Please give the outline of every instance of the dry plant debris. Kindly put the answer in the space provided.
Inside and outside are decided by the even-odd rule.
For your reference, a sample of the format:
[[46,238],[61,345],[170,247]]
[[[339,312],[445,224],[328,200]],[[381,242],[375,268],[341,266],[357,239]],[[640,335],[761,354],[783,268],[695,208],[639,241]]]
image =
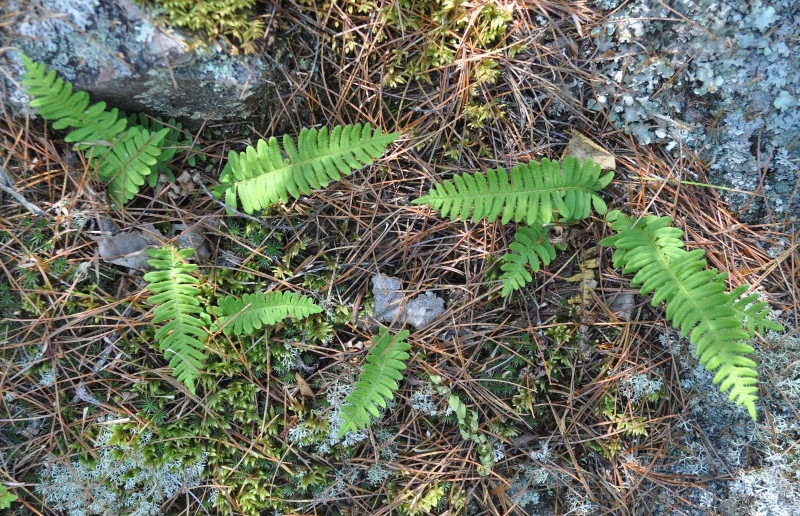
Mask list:
[[[0,207],[0,484],[14,514],[60,513],[179,514],[473,514],[477,515],[734,514],[742,508],[796,508],[798,460],[792,450],[800,435],[798,371],[798,254],[796,225],[749,226],[740,222],[711,187],[652,179],[686,168],[707,184],[707,165],[690,155],[637,144],[571,95],[565,84],[591,84],[592,29],[605,23],[601,9],[577,2],[535,1],[506,9],[503,2],[366,1],[269,3],[272,31],[285,32],[293,60],[317,65],[265,119],[190,135],[209,160],[200,167],[170,163],[179,183],[145,188],[121,210],[108,206],[83,156],[68,152],[61,133],[37,119],[0,118],[1,167],[8,177]],[[597,214],[562,230],[563,250],[520,292],[500,297],[500,261],[514,235],[513,224],[446,220],[411,201],[454,174],[561,156],[573,135],[588,135],[617,161],[615,180],[603,194],[608,206],[635,214],[670,215],[686,233],[688,249],[705,249],[712,266],[729,272],[728,285],[755,284],[789,331],[754,341],[762,384],[759,423],[726,401],[682,341],[611,263],[609,250],[591,251],[611,231]],[[311,297],[322,310],[302,320],[286,319],[253,336],[214,332],[193,394],[174,378],[154,339],[153,309],[137,262],[118,262],[162,243],[193,246],[206,245],[196,260],[199,295],[208,303],[279,289]],[[207,194],[231,149],[240,150],[257,134],[300,133],[300,129],[330,123],[366,123],[404,137],[378,162],[321,190],[270,206],[258,215],[230,214]],[[413,328],[404,380],[366,431],[343,431],[342,411],[364,364],[382,307],[373,282],[380,277],[400,282],[409,308],[416,293],[436,291],[438,315]],[[494,21],[492,38],[482,39],[476,23]],[[412,61],[414,77],[397,68]]]

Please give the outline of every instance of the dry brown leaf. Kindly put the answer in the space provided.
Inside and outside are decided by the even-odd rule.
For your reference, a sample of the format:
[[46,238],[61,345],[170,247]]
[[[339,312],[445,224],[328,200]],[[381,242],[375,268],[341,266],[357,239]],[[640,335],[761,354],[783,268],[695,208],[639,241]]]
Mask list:
[[567,156],[572,156],[578,158],[582,165],[586,159],[592,159],[594,163],[599,164],[602,170],[616,170],[615,158],[612,154],[584,135],[578,132],[575,132],[568,144],[561,157],[562,161]]

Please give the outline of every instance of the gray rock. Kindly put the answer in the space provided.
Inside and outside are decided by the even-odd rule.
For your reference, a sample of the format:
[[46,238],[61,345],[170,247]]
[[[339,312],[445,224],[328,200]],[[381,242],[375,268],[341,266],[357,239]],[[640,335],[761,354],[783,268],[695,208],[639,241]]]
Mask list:
[[[129,113],[142,111],[167,118],[175,118],[191,129],[199,127],[207,117],[209,122],[238,121],[255,116],[264,106],[269,84],[283,79],[283,73],[271,57],[264,53],[245,56],[230,56],[210,49],[198,52],[187,50],[184,37],[177,32],[154,27],[138,6],[126,0],[8,0],[6,13],[15,13],[4,20],[8,34],[17,35],[4,45],[18,47],[33,60],[43,62],[79,90],[89,91],[93,102],[102,101]],[[17,73],[16,84],[6,78],[6,103],[17,113],[24,113],[27,100],[25,93],[17,87],[24,70],[15,50],[4,54],[4,68]]]
[[[622,131],[629,132],[642,144],[662,144],[664,149],[678,155],[688,149],[709,164],[709,176],[713,184],[735,189],[720,192],[733,211],[747,224],[789,221],[800,218],[800,189],[796,189],[800,178],[800,147],[795,140],[800,130],[800,107],[796,104],[800,90],[800,42],[796,37],[796,21],[800,15],[800,3],[794,0],[727,0],[703,0],[672,2],[641,0],[627,3],[609,15],[610,22],[594,29],[595,48],[587,51],[604,57],[596,61],[595,75],[603,79],[593,82],[595,94],[586,107],[605,112],[611,122]],[[687,169],[680,179],[696,180]],[[596,0],[596,4],[604,7],[616,3]]]
[[379,322],[403,324],[409,324],[417,329],[424,327],[437,318],[444,312],[444,300],[430,292],[426,292],[412,300],[407,300],[404,296],[402,290],[402,284],[399,279],[380,274],[372,276],[374,303],[373,315]]

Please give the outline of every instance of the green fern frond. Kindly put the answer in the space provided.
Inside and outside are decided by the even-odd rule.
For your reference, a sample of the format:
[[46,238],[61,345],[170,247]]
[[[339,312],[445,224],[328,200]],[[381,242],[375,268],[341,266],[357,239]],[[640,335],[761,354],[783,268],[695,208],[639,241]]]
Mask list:
[[502,296],[504,297],[533,280],[531,273],[526,269],[527,264],[534,272],[538,272],[541,263],[548,264],[556,255],[555,249],[549,241],[547,228],[538,222],[531,226],[521,226],[515,237],[515,242],[511,243],[509,247],[512,252],[503,256],[504,263],[500,266],[504,273],[501,277],[503,283]]
[[399,137],[398,133],[382,134],[379,128],[372,129],[369,124],[342,127],[338,125],[329,132],[327,128],[302,130],[298,138],[297,147],[288,135],[283,136],[283,150],[289,159],[284,158],[276,138],[270,138],[268,143],[260,139],[255,148],[249,146],[245,152],[230,151],[228,162],[220,177],[221,184],[215,191],[225,193],[226,203],[235,209],[238,195],[243,211],[250,213],[281,201],[287,201],[292,197],[298,198],[302,194],[309,195],[311,190],[325,187],[331,179],[336,181],[371,163],[385,152],[388,145]]
[[314,301],[309,297],[286,291],[288,292],[257,292],[250,294],[246,294],[240,299],[229,296],[219,299],[215,312],[226,335],[234,334],[241,335],[245,333],[250,334],[261,329],[263,325],[273,325],[287,317],[294,317],[302,320],[312,314],[323,312],[322,308],[312,302]]
[[562,219],[574,220],[588,217],[593,206],[598,213],[605,214],[607,210],[606,204],[597,193],[611,181],[614,173],[610,172],[601,177],[601,167],[587,159],[581,168],[578,158],[566,157],[562,168],[558,162],[544,159],[539,163],[533,162],[513,167],[510,174],[503,168],[489,169],[484,173],[455,175],[452,181],[446,180],[431,189],[429,195],[413,200],[413,204],[426,204],[441,211],[443,217],[467,219],[472,211],[472,222],[484,217],[491,223],[502,214],[501,221],[504,225],[512,220],[533,225],[537,220],[545,224],[553,221],[553,210],[557,211]]
[[117,108],[107,112],[105,102],[99,102],[89,106],[89,94],[83,91],[73,92],[72,84],[59,78],[54,71],[47,72],[44,64],[31,61],[27,56],[22,55],[22,60],[26,70],[26,75],[22,82],[29,94],[35,98],[29,104],[37,108],[39,115],[48,120],[54,120],[53,129],[63,129],[71,126],[76,128],[65,137],[66,142],[77,142],[80,148],[95,145],[112,145],[120,136],[127,127],[127,120],[119,115]]
[[756,332],[763,334],[766,330],[781,331],[785,330],[783,326],[766,318],[770,313],[770,309],[766,301],[756,302],[759,297],[755,292],[740,299],[738,298],[748,289],[748,285],[741,285],[728,294],[729,300],[737,318],[744,325],[750,337],[754,337]]
[[118,209],[138,193],[146,178],[150,178],[151,185],[155,184],[158,169],[166,168],[165,162],[174,155],[175,150],[164,149],[165,139],[172,134],[173,129],[151,124],[143,126],[136,124],[136,116],[129,119],[115,108],[108,112],[103,101],[91,105],[88,93],[82,91],[74,92],[71,84],[57,77],[54,71],[47,72],[44,64],[32,62],[28,57],[23,55],[22,60],[26,68],[26,77],[22,82],[33,99],[29,104],[37,109],[42,118],[52,120],[54,129],[75,128],[64,138],[68,142],[74,142],[76,148],[85,150],[91,158],[91,166],[96,169],[99,180],[110,181],[107,194]]
[[353,392],[345,400],[350,404],[342,407],[341,416],[344,420],[338,435],[342,437],[349,431],[354,431],[367,427],[370,422],[370,413],[378,418],[379,414],[376,405],[385,408],[386,404],[385,399],[393,399],[393,392],[398,389],[398,381],[402,380],[402,375],[400,371],[406,369],[405,361],[411,356],[406,352],[412,346],[404,341],[409,336],[409,331],[403,330],[396,336],[388,332],[385,328],[381,327],[378,336],[373,336],[373,346],[366,359],[366,363]]
[[[611,261],[615,267],[624,266],[623,272],[635,273],[630,286],[639,286],[643,295],[653,292],[653,307],[663,300],[667,303],[666,317],[683,336],[689,335],[690,341],[697,344],[697,357],[709,372],[717,371],[713,381],[720,384],[721,393],[730,390],[729,399],[746,407],[752,418],[756,420],[757,374],[755,362],[742,354],[753,353],[753,348],[747,344],[748,335],[742,328],[742,321],[736,312],[743,310],[740,306],[734,309],[733,299],[725,291],[725,274],[719,274],[716,269],[707,269],[703,250],[685,251],[680,238],[682,234],[680,229],[668,226],[672,220],[668,217],[647,216],[638,221],[615,210],[607,216],[617,234],[599,242],[604,246],[617,246]],[[755,320],[762,320],[757,310],[745,313]]]
[[[149,117],[142,112],[128,116],[128,122],[131,127],[138,126],[152,133],[167,129],[167,133],[164,137],[160,154],[157,158],[155,172],[148,177],[150,186],[155,187],[159,173],[167,174],[172,182],[176,180],[168,165],[180,149],[191,149],[194,140],[182,132],[182,124],[171,117],[166,123],[159,117]],[[189,154],[187,161],[190,166],[195,166],[194,154]],[[204,159],[203,154],[200,159]]]
[[123,136],[103,156],[96,156],[94,161],[97,165],[98,178],[109,183],[107,188],[109,196],[117,208],[121,208],[124,203],[134,198],[148,176],[156,176],[153,170],[157,168],[162,151],[161,144],[169,131],[169,127],[153,133],[139,127],[130,127]]
[[200,303],[197,298],[201,290],[195,286],[200,281],[190,274],[197,269],[197,265],[184,262],[194,253],[193,249],[172,250],[169,246],[158,249],[148,249],[148,255],[155,259],[147,261],[155,270],[144,275],[144,279],[148,282],[147,289],[155,294],[148,300],[155,305],[153,323],[157,324],[167,321],[165,325],[156,331],[155,336],[160,348],[174,370],[173,375],[180,381],[184,382],[190,392],[195,393],[194,381],[201,373],[205,357],[203,340],[208,336],[203,327],[203,322],[194,314],[201,314]]

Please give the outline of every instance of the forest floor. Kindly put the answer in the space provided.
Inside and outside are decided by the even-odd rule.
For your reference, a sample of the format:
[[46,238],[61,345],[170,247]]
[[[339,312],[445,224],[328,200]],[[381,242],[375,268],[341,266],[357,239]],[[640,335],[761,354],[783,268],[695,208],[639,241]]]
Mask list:
[[[594,90],[592,30],[608,20],[580,2],[552,1],[527,8],[497,5],[436,25],[422,2],[396,19],[329,5],[283,5],[269,24],[265,45],[275,38],[285,42],[296,69],[309,69],[308,78],[269,103],[263,119],[194,132],[196,167],[181,152],[170,166],[182,182],[145,188],[122,209],[111,208],[84,155],[71,151],[62,134],[38,118],[14,119],[6,112],[0,120],[1,165],[24,201],[6,194],[0,206],[0,483],[17,497],[6,514],[431,514],[544,515],[747,514],[797,514],[800,471],[795,445],[800,437],[800,362],[797,225],[788,223],[744,224],[710,184],[708,164],[681,146],[641,145],[598,112],[584,109]],[[705,249],[709,266],[728,272],[728,289],[747,284],[767,301],[786,331],[754,338],[760,381],[758,422],[730,402],[694,357],[692,348],[666,320],[664,304],[653,307],[597,243],[613,233],[601,214],[555,228],[550,237],[566,247],[521,290],[501,297],[500,264],[519,225],[443,218],[439,212],[411,202],[451,175],[562,157],[569,140],[580,132],[615,157],[615,180],[601,192],[609,208],[636,215],[668,215],[683,232],[687,249]],[[140,232],[163,241],[190,232],[204,299],[269,290],[292,291],[312,297],[324,311],[302,321],[287,320],[253,337],[209,336],[205,376],[193,394],[174,378],[157,344],[142,269],[111,263],[100,255],[99,242],[119,233]],[[228,153],[274,135],[298,135],[301,128],[366,123],[402,135],[376,163],[311,194],[267,209],[255,219],[228,214],[201,186],[214,189]],[[375,332],[373,279],[378,273],[400,279],[407,301],[429,292],[444,300],[444,313],[409,335],[411,359],[392,403],[368,429],[342,441],[333,418],[354,383]],[[465,431],[447,402],[452,393],[460,398],[474,427]]]

